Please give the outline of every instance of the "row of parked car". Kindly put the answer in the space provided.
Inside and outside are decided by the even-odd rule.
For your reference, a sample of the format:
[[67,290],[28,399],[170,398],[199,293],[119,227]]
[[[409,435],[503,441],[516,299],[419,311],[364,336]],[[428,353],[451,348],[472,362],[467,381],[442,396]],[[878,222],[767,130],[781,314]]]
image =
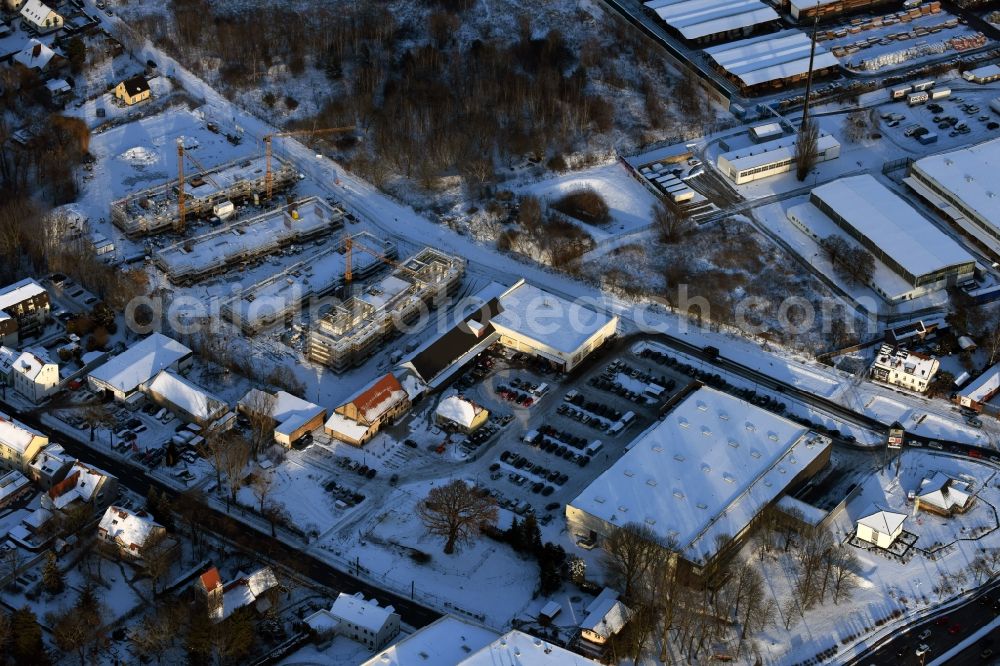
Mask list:
[[374,479],[377,474],[377,470],[355,460],[343,456],[336,459],[336,464],[345,470],[357,473],[360,476],[370,479]]
[[[534,475],[539,480],[546,481],[561,486],[565,484],[569,479],[569,475],[554,469],[551,469],[532,461],[528,457],[506,450],[500,454],[500,461],[509,465],[516,470]],[[499,470],[499,465],[495,462],[490,471],[494,472]]]
[[613,423],[605,418],[587,412],[580,408],[576,407],[564,402],[556,410],[557,414],[565,416],[587,426],[603,432],[608,430]]
[[462,450],[469,454],[473,453],[486,443],[492,438],[513,418],[512,415],[505,415],[498,418],[491,417],[491,419],[477,430],[467,436],[459,445]]
[[681,373],[698,380],[707,385],[717,389],[723,390],[730,386],[720,375],[688,364],[670,355],[651,348],[645,348],[639,354],[640,358],[648,359],[666,367],[670,367]]
[[588,401],[582,393],[578,392],[571,396],[564,401],[570,406],[579,408],[596,415],[612,421],[617,421],[623,416],[622,412],[606,404],[593,401]]
[[338,484],[337,481],[331,478],[324,484],[324,489],[334,497],[337,508],[347,508],[355,506],[365,500],[365,495],[359,493],[354,490]]
[[519,391],[507,385],[501,384],[496,387],[496,392],[499,397],[503,399],[525,408],[530,407],[534,404],[535,397],[533,395]]

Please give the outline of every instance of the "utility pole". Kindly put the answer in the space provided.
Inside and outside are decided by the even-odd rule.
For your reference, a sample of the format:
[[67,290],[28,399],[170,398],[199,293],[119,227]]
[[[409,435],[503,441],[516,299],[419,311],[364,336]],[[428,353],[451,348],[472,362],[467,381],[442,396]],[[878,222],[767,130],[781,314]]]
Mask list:
[[178,165],[178,232],[183,233],[185,229],[186,223],[185,194],[184,190],[185,186],[184,171],[183,163],[184,157],[184,152],[183,139],[177,138]]
[[811,44],[805,95],[801,125],[800,126],[800,133],[805,130],[808,122],[808,115],[810,100],[813,75],[816,38],[818,29],[819,3],[817,3],[817,10],[814,16],[814,22],[811,34]]

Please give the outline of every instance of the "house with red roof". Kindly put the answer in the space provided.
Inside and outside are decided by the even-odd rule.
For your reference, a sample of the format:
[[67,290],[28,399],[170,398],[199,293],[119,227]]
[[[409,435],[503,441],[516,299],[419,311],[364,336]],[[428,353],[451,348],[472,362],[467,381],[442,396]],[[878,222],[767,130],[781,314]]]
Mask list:
[[355,446],[362,446],[373,437],[384,425],[392,423],[400,416],[408,411],[411,405],[409,395],[394,375],[390,373],[382,377],[341,406],[337,407],[325,425],[325,430],[330,436]]

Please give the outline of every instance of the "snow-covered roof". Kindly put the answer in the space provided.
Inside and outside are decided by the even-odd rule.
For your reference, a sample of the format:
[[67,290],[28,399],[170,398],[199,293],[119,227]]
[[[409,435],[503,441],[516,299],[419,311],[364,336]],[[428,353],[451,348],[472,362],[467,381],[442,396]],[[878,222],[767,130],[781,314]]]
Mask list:
[[[737,149],[720,155],[718,159],[720,165],[727,161],[735,171],[740,172],[745,170],[792,159],[794,155],[794,148],[797,138],[797,134],[792,134],[757,144]],[[840,145],[836,138],[828,134],[820,134],[817,140],[817,152],[822,153]]]
[[22,6],[20,11],[20,15],[37,26],[43,26],[46,19],[53,11],[51,8],[40,0],[26,0]]
[[1,475],[0,476],[0,504],[15,494],[19,492],[29,484],[29,480],[19,471],[13,470]]
[[62,509],[77,500],[85,502],[91,502],[96,491],[103,481],[111,475],[104,471],[77,461],[69,471],[64,479],[50,488],[47,493],[52,505],[55,509]]
[[36,296],[46,293],[46,290],[37,282],[30,277],[0,289],[0,310],[5,310]]
[[340,620],[333,615],[328,609],[320,609],[305,617],[303,621],[308,626],[314,631],[322,634],[334,632],[340,626]]
[[210,421],[225,413],[229,408],[227,403],[184,378],[169,370],[164,370],[157,374],[148,386],[149,391],[161,396],[175,406],[200,421]]
[[828,512],[789,495],[785,495],[778,500],[776,506],[786,512],[792,511],[797,513],[805,523],[815,526],[820,524],[827,517]]
[[[740,79],[744,85],[751,86],[801,75],[808,72],[811,44],[810,36],[798,30],[791,29],[776,33],[758,36],[747,39],[711,47],[704,50],[707,55],[726,71]],[[839,66],[839,60],[821,44],[817,44],[814,59],[814,70]]]
[[954,508],[965,508],[972,496],[971,489],[968,483],[956,480],[941,472],[936,472],[931,478],[922,480],[918,497],[921,504],[929,504],[945,511],[950,511]]
[[29,466],[43,477],[51,477],[66,466],[76,462],[76,459],[66,453],[61,444],[54,443],[42,449]]
[[970,70],[968,70],[963,74],[966,77],[971,79],[969,80],[994,78],[1000,76],[1000,65],[995,64],[991,64]]
[[824,184],[812,190],[812,195],[835,212],[861,235],[869,239],[897,262],[912,275],[917,277],[957,266],[974,263],[975,259],[955,241],[869,173],[843,178]]
[[584,617],[579,626],[584,629],[599,635],[606,639],[614,635],[624,627],[630,617],[630,611],[619,599],[618,591],[606,587],[601,592],[586,608]]
[[45,366],[53,364],[47,353],[44,349],[34,349],[23,351],[12,365],[12,370],[23,375],[29,380],[34,381]]
[[278,582],[273,570],[268,565],[251,574],[238,573],[236,579],[224,585],[222,606],[212,608],[211,619],[216,622],[223,620],[240,608],[255,603],[263,593],[277,586]]
[[141,549],[154,531],[161,526],[144,512],[135,513],[129,510],[115,506],[109,506],[105,512],[99,524],[99,529],[103,530],[113,539],[126,548],[135,549]]
[[456,395],[452,395],[442,400],[437,407],[436,411],[436,415],[451,422],[456,423],[463,427],[467,428],[471,427],[477,415],[485,409],[473,402]]
[[348,403],[353,403],[368,424],[376,421],[382,416],[407,398],[407,393],[393,374],[388,373],[353,397]]
[[450,615],[446,615],[378,653],[360,666],[411,666],[415,665],[438,666],[456,666],[471,654],[474,654],[499,638],[499,634],[491,630]]
[[[250,409],[254,405],[266,404],[269,399],[271,406],[271,418],[276,422],[275,431],[280,434],[291,434],[326,410],[322,407],[284,391],[279,391],[272,395],[255,388],[250,390],[240,401],[240,405]],[[262,401],[260,395],[270,396]]]
[[881,510],[877,512],[858,519],[856,524],[867,526],[879,534],[893,535],[902,525],[906,518],[905,514]]
[[675,539],[682,555],[693,563],[705,563],[715,555],[721,537],[733,537],[741,532],[761,510],[783,492],[792,479],[831,447],[831,439],[812,433],[803,426],[723,392],[702,386],[673,409],[665,418],[643,433],[614,465],[598,477],[571,502],[571,506],[615,526],[633,522],[643,523],[663,538]]
[[0,413],[0,443],[23,455],[36,437],[44,438],[44,435],[13,419],[8,414]]
[[4,346],[0,346],[0,373],[8,376],[15,362],[21,353],[14,349]]
[[191,350],[180,343],[159,333],[154,333],[94,370],[89,375],[93,379],[113,387],[117,390],[128,393],[134,390],[141,384],[148,381],[157,374],[191,354]]
[[913,163],[911,170],[947,191],[966,208],[971,210],[1000,234],[1000,187],[997,183],[996,175],[1000,169],[1000,138],[973,145],[925,157]]
[[919,353],[888,345],[882,345],[879,350],[873,363],[873,368],[884,368],[891,371],[900,371],[917,378],[929,381],[936,373],[939,366],[939,361],[933,357],[929,357]]
[[329,415],[324,425],[325,429],[335,433],[340,433],[350,440],[359,441],[365,438],[369,430],[369,426],[348,418],[336,412]]
[[33,68],[44,69],[49,63],[55,55],[55,51],[36,39],[32,38],[28,42],[24,49],[13,56],[15,61],[28,68]]
[[513,337],[522,337],[567,354],[575,352],[595,334],[618,317],[597,312],[580,303],[567,300],[526,282],[521,281],[506,292],[499,300],[501,311],[491,319],[492,325],[500,332]]
[[72,88],[65,79],[59,78],[55,78],[46,82],[46,87],[52,94],[58,93],[69,92]]
[[354,596],[341,592],[330,609],[331,614],[339,620],[370,630],[373,634],[377,634],[388,621],[395,611],[392,606],[380,606],[375,599],[367,600],[359,593]]
[[456,666],[594,666],[597,662],[531,635],[516,630],[512,630],[473,654],[459,661]]
[[666,23],[680,32],[685,39],[694,39],[743,28],[779,19],[778,12],[758,0],[651,0],[644,5],[651,9]]
[[986,400],[994,393],[1000,389],[1000,364],[996,364],[988,369],[982,374],[964,388],[958,395],[971,401],[982,402]]

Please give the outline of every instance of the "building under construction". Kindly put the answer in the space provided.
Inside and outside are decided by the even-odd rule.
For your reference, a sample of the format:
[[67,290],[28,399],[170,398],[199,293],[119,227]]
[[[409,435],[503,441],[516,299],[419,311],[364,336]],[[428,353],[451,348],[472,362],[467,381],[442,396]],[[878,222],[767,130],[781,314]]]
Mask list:
[[365,362],[387,340],[397,334],[399,327],[413,321],[439,298],[457,291],[465,272],[466,260],[460,257],[450,256],[427,246],[401,264],[388,276],[364,289],[362,293],[347,300],[319,318],[310,329],[307,346],[307,354],[310,360],[320,363],[339,373]]
[[[181,228],[178,182],[183,178],[184,185],[184,210],[186,219],[210,218],[216,206],[228,202],[235,204],[253,201],[265,197],[267,164],[263,156],[231,162],[187,176],[183,176],[159,186],[142,191],[113,202],[111,206],[111,220],[131,239]],[[298,179],[298,172],[288,163],[274,156],[272,167],[272,193],[279,193],[290,188]]]
[[179,242],[157,251],[154,256],[154,262],[167,276],[172,284],[189,285],[216,274],[224,273],[237,266],[248,266],[284,248],[329,234],[343,227],[344,212],[339,208],[330,206],[318,198],[311,197],[302,201],[287,205],[254,217],[217,228],[209,233]]
[[371,252],[356,251],[348,253],[346,239],[340,241],[336,245],[295,264],[283,271],[243,290],[239,295],[223,305],[221,312],[224,318],[240,327],[246,335],[254,335],[262,329],[280,321],[288,324],[294,315],[309,305],[310,301],[339,293],[346,281],[347,256],[350,256],[352,280],[367,279],[390,266],[389,262],[398,256],[397,248],[392,241],[381,241],[367,231],[351,236],[353,247],[378,248]]

